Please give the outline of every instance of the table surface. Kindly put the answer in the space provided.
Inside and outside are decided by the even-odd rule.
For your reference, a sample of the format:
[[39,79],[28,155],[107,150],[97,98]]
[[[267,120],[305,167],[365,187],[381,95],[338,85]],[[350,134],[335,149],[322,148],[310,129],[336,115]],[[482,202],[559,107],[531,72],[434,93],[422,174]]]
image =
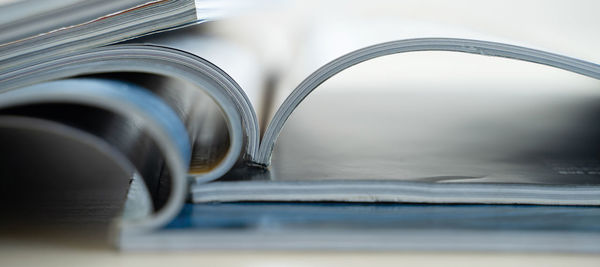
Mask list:
[[400,263],[409,265],[430,266],[443,264],[449,266],[600,266],[600,254],[523,253],[468,252],[400,251],[372,252],[360,251],[317,251],[313,250],[299,251],[207,250],[183,251],[161,251],[121,252],[108,245],[105,230],[83,233],[71,231],[50,233],[30,231],[26,235],[10,233],[0,235],[0,266],[144,266],[340,266],[363,266],[371,264],[383,265]]
[[600,255],[581,254],[511,253],[478,253],[462,252],[458,253],[410,252],[369,252],[353,251],[341,252],[319,251],[216,251],[160,252],[120,252],[107,248],[97,248],[70,246],[50,244],[33,244],[25,242],[0,243],[0,265],[5,266],[153,266],[203,266],[343,266],[364,266],[370,264],[396,264],[401,263],[411,265],[430,266],[443,264],[447,266],[594,266],[600,266]]

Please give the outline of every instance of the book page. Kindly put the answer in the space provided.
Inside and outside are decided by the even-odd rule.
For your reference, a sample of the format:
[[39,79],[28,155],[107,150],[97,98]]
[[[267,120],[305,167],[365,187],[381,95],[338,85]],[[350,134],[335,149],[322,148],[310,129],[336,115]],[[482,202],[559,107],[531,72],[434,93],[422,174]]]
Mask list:
[[[375,59],[344,71],[322,85],[300,105],[284,128],[273,158],[273,179],[295,179],[298,175],[308,179],[336,178],[343,179],[390,179],[446,177],[450,180],[489,179],[497,181],[491,173],[497,173],[506,182],[527,182],[518,178],[544,173],[564,182],[558,170],[581,167],[594,154],[595,146],[586,146],[597,131],[591,122],[592,104],[588,103],[597,97],[598,80],[530,63],[449,52],[415,52]],[[375,1],[369,5],[391,8],[377,17],[367,11],[356,17],[358,11],[343,7],[334,1],[315,4],[310,11],[301,8],[271,17],[281,19],[279,37],[289,37],[293,44],[287,47],[289,56],[282,59],[287,64],[278,73],[273,107],[277,107],[301,81],[318,68],[339,56],[366,46],[387,41],[427,37],[453,37],[509,43],[582,58],[593,61],[600,58],[593,48],[599,41],[590,29],[578,28],[574,34],[568,25],[556,25],[554,14],[579,14],[580,25],[589,25],[591,14],[582,6],[562,9],[562,2],[552,2],[552,12],[541,14],[505,9],[518,6],[526,10],[535,10],[533,5],[509,4],[496,10],[484,10],[459,2],[450,4],[429,3],[439,8],[432,12],[418,10],[401,19],[391,15],[396,11],[410,10],[411,2],[394,5]],[[575,37],[569,42],[555,42],[550,38],[557,34]],[[516,29],[517,25],[526,25],[546,30],[543,34],[530,28]],[[578,136],[572,144],[564,140],[568,135]],[[509,21],[503,16],[509,11],[515,14]],[[490,15],[485,18],[471,17],[473,13]],[[588,177],[577,181],[585,183],[596,178]],[[497,152],[483,158],[488,149]],[[516,161],[502,166],[503,159]],[[353,9],[368,8],[357,3]],[[517,113],[523,120],[511,120]]]
[[129,0],[125,1],[121,0],[89,0],[85,1],[79,0],[22,0],[6,4],[0,5],[0,11],[3,15],[0,19],[0,43],[5,43],[10,42],[44,33],[61,28],[79,24],[113,13],[140,5],[150,1],[151,0]]
[[[600,131],[596,123],[600,98],[600,81],[536,64],[473,55],[432,53],[439,58],[433,61],[429,56],[430,52],[394,56],[356,66],[326,82],[295,110],[281,133],[273,154],[271,180],[330,180],[334,179],[383,180],[403,180],[427,182],[478,182],[564,184],[598,184],[600,163],[597,159],[600,144],[596,141]],[[442,64],[446,62],[460,62],[466,66],[458,67],[453,64]],[[385,79],[391,76],[399,76],[404,79],[392,81]],[[385,64],[397,66],[390,69],[377,68]],[[436,64],[410,64],[421,60]],[[521,73],[535,73],[528,77]],[[367,80],[361,81],[355,78],[362,77]]]
[[[489,2],[484,5],[475,5],[470,1],[441,2],[437,1],[338,1],[285,1],[285,5],[217,22],[213,26],[213,31],[245,44],[257,50],[273,79],[275,93],[270,110],[272,115],[288,95],[303,79],[326,63],[351,51],[381,42],[411,38],[438,37],[471,38],[508,43],[543,50],[593,62],[600,62],[600,56],[595,48],[600,44],[600,38],[591,25],[598,25],[600,21],[591,10],[598,10],[597,2],[583,1],[575,5],[568,1],[515,1]],[[543,8],[544,12],[536,12]]]
[[145,37],[132,40],[128,43],[138,43],[156,45],[182,50],[195,56],[201,57],[227,73],[241,87],[248,97],[254,108],[261,107],[262,104],[265,85],[265,73],[264,66],[260,64],[260,59],[254,51],[245,46],[218,35],[207,33],[206,28],[212,25],[197,25],[183,29],[162,33],[152,35]]
[[[477,182],[555,184],[597,184],[599,163],[595,157],[600,149],[595,141],[600,133],[594,122],[600,95],[600,82],[595,79],[546,66],[510,59],[452,52],[424,51],[391,55],[364,62],[343,71],[325,82],[307,97],[292,114],[278,139],[273,157],[272,179],[312,179],[407,180],[429,182]],[[472,38],[536,47],[529,44],[504,39],[462,29],[424,23],[395,22],[391,20],[345,21],[332,22],[313,31],[298,67],[281,82],[291,84],[308,70],[340,55],[369,44],[366,40],[389,41],[398,36],[440,36]]]

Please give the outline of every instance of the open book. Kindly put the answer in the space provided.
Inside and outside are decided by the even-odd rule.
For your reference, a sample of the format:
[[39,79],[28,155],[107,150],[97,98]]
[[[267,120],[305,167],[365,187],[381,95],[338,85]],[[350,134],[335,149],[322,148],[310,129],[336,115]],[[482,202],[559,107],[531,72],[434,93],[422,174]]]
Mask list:
[[[278,138],[300,104],[324,82],[356,64],[393,54],[429,51],[446,51],[472,54],[478,57],[498,57],[544,65],[590,79],[595,86],[600,78],[600,65],[561,55],[507,43],[468,38],[430,37],[404,39],[375,44],[348,53],[322,66],[308,76],[278,105],[264,92],[265,83],[251,74],[258,68],[248,55],[219,41],[194,37],[190,31],[155,33],[213,19],[226,13],[232,8],[206,4],[202,1],[162,0],[139,5],[110,15],[20,40],[13,40],[0,46],[0,128],[5,167],[2,176],[35,177],[60,177],[76,184],[77,176],[120,189],[116,194],[127,194],[119,229],[124,233],[148,231],[166,225],[178,214],[187,199],[194,203],[258,201],[279,202],[372,202],[572,205],[600,205],[600,162],[597,158],[600,145],[596,140],[599,133],[586,93],[572,97],[538,98],[536,114],[504,113],[490,119],[478,117],[476,123],[486,122],[482,127],[458,126],[443,135],[451,137],[434,146],[427,146],[421,138],[439,130],[435,127],[430,132],[410,131],[428,120],[407,109],[405,113],[385,108],[400,103],[386,95],[364,92],[359,97],[345,96],[315,96],[313,110],[298,116],[306,123],[336,108],[336,103],[354,103],[357,109],[339,109],[337,120],[305,127],[299,122],[280,144]],[[413,119],[383,129],[368,129],[380,118]],[[343,153],[327,153],[333,143],[350,149]],[[484,140],[465,145],[489,144],[478,148],[460,146],[459,140]],[[516,127],[518,134],[501,135],[506,126]],[[522,112],[528,103],[519,103],[513,110]],[[401,144],[397,152],[383,149]],[[460,111],[448,111],[449,116],[466,114]],[[364,146],[354,147],[356,140],[364,140]],[[491,134],[487,139],[475,128]],[[496,126],[488,121],[503,118]],[[272,154],[276,147],[286,152]],[[432,103],[443,108],[444,101]],[[546,122],[544,112],[553,117]]]

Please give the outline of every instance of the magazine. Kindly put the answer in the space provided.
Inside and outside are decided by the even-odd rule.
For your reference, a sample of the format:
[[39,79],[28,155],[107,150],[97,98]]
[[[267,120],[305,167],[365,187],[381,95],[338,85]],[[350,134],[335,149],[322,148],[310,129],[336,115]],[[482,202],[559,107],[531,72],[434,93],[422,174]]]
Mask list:
[[[427,37],[403,39],[374,44],[345,54],[323,65],[306,77],[277,106],[265,91],[266,83],[255,75],[261,68],[250,55],[226,42],[194,35],[187,29],[164,33],[158,33],[214,19],[233,8],[202,1],[160,0],[151,2],[130,1],[133,7],[84,22],[85,16],[68,21],[79,23],[22,39],[12,40],[0,46],[0,128],[5,167],[1,174],[31,181],[31,177],[45,176],[54,183],[81,185],[81,177],[104,186],[104,190],[116,190],[111,199],[118,202],[120,195],[127,195],[123,204],[110,207],[121,213],[118,229],[126,244],[142,244],[144,234],[173,222],[187,200],[201,206],[224,202],[301,202],[471,204],[600,205],[600,161],[596,159],[599,146],[595,140],[599,130],[592,116],[574,116],[591,110],[582,98],[559,115],[553,112],[555,124],[518,125],[523,132],[515,140],[490,137],[492,145],[480,150],[461,147],[424,147],[420,142],[402,143],[401,139],[424,136],[428,133],[411,133],[404,127],[392,127],[374,136],[364,118],[372,122],[385,118],[412,115],[376,108],[383,103],[400,103],[388,96],[365,93],[359,98],[331,96],[314,100],[314,111],[297,116],[309,121],[326,113],[333,103],[356,103],[356,107],[370,103],[366,109],[340,110],[339,123],[356,121],[356,125],[341,136],[335,130],[336,120],[312,129],[296,124],[291,135],[279,144],[278,138],[300,104],[322,84],[352,66],[388,55],[428,51],[460,52],[482,57],[499,57],[518,62],[536,63],[596,80],[600,79],[600,65],[562,55],[517,45],[489,40],[452,37]],[[327,154],[327,144],[344,144],[345,135],[357,134],[370,145],[350,154]],[[396,136],[405,154],[382,152],[381,147],[394,146],[381,136]],[[464,139],[480,139],[479,133],[467,130],[446,134]],[[556,126],[569,128],[569,133],[548,131],[544,137],[532,135]],[[25,189],[39,195],[52,184],[38,183],[39,189]],[[323,152],[313,150],[309,144],[322,139]],[[272,156],[276,147],[287,149],[284,156]],[[530,119],[529,114],[519,114],[525,122]],[[581,118],[580,123],[573,123],[573,118]],[[506,147],[518,147],[517,152]]]

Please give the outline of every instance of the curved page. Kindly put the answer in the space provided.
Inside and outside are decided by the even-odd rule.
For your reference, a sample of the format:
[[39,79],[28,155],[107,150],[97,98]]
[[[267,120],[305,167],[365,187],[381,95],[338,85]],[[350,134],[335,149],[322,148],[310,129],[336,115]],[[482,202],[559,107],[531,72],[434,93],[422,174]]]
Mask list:
[[261,67],[257,58],[253,53],[244,47],[220,38],[202,35],[198,28],[194,27],[153,35],[146,37],[133,40],[129,43],[149,45],[158,45],[184,51],[199,57],[209,62],[233,79],[232,84],[238,87],[234,90],[242,93],[237,93],[236,101],[241,102],[238,104],[244,127],[246,132],[250,134],[247,141],[245,158],[249,161],[254,161],[258,151],[259,143],[259,139],[258,135],[259,131],[258,118],[261,114],[256,114],[256,108],[263,106],[265,72]]
[[[12,131],[4,131],[8,134],[17,132],[29,137],[15,140],[2,146],[4,155],[12,154],[11,160],[15,163],[2,168],[5,176],[26,182],[30,188],[19,193],[31,194],[32,199],[57,191],[65,197],[81,195],[90,198],[97,197],[100,201],[104,201],[102,190],[113,185],[114,193],[105,193],[109,196],[122,192],[135,177],[139,177],[133,187],[139,190],[129,195],[131,202],[138,202],[137,207],[144,210],[155,209],[153,213],[142,216],[123,215],[130,219],[119,222],[122,230],[135,231],[151,229],[166,224],[178,212],[185,197],[187,168],[191,152],[186,129],[174,111],[158,97],[133,84],[106,80],[81,78],[43,83],[3,93],[0,99],[0,112],[5,119],[14,118],[24,122],[20,124],[12,123]],[[19,155],[25,151],[33,152],[26,162]],[[138,204],[150,205],[148,193],[154,201],[153,207],[144,207]],[[36,186],[50,183],[47,189],[35,190]],[[113,175],[119,168],[130,175]],[[28,148],[18,146],[24,140],[30,142]],[[110,164],[121,166],[117,168],[106,166]],[[73,203],[77,204],[79,199],[73,199]],[[53,152],[63,156],[52,156]],[[54,191],[49,187],[58,187]],[[33,202],[34,207],[40,204]],[[148,189],[140,191],[140,187]]]
[[258,157],[258,162],[266,165],[270,164],[271,153],[277,138],[287,120],[297,106],[314,90],[324,82],[343,70],[362,62],[379,57],[392,54],[420,51],[450,51],[510,58],[551,66],[580,74],[600,80],[600,65],[564,56],[528,48],[501,43],[465,39],[447,38],[421,38],[413,39],[394,41],[371,46],[352,52],[325,65],[306,78],[286,99],[272,119],[264,135]]
[[[229,143],[219,149],[221,157],[214,161],[209,161],[215,165],[207,166],[201,172],[194,174],[196,181],[209,181],[220,177],[228,171],[248,153],[250,140],[257,140],[258,136],[253,127],[256,123],[252,121],[252,110],[247,102],[247,98],[236,83],[225,73],[210,63],[202,59],[181,51],[153,46],[125,45],[120,45],[90,50],[84,53],[79,53],[8,73],[1,76],[3,90],[7,91],[28,85],[46,81],[84,75],[88,75],[128,73],[149,74],[154,77],[173,78],[178,83],[184,83],[183,92],[177,96],[185,98],[190,94],[201,92],[207,95],[215,103],[222,115],[226,128]],[[174,94],[159,92],[171,104],[180,115],[186,113],[184,107],[178,107],[176,99],[169,98]],[[184,116],[190,131],[197,129],[194,121]],[[195,115],[202,116],[202,109],[198,109],[187,115]],[[206,142],[210,145],[220,146],[220,143]],[[163,90],[175,90],[180,87],[174,87]],[[190,104],[190,108],[197,108]]]
[[[149,188],[149,195],[153,194],[153,188],[143,171],[137,170],[143,179],[133,179],[124,216],[133,220],[126,220],[126,229],[134,231],[156,228],[169,221],[176,213],[185,198],[186,184],[190,175],[198,182],[211,181],[222,176],[236,165],[247,161],[257,149],[258,137],[256,118],[248,98],[237,83],[223,71],[207,61],[196,56],[180,50],[152,45],[126,45],[110,46],[67,55],[63,57],[5,73],[0,75],[2,100],[11,105],[17,102],[10,95],[21,95],[28,101],[33,101],[44,95],[37,96],[29,92],[28,86],[43,88],[48,86],[47,82],[60,79],[55,86],[54,101],[59,101],[61,97],[61,85],[66,90],[74,91],[95,100],[98,105],[114,105],[127,109],[132,104],[118,104],[129,97],[118,95],[119,87],[113,94],[114,99],[96,98],[86,88],[88,84],[70,84],[73,77],[90,77],[117,80],[143,87],[157,96],[170,108],[184,125],[189,137],[174,137],[168,142],[163,138],[154,138],[155,145],[165,151],[183,148],[177,142],[192,142],[182,146],[190,151],[191,165],[187,165],[190,160],[183,160],[172,153],[163,153],[163,160],[178,161],[167,165],[172,172],[170,182],[171,193],[165,201],[158,206],[153,195],[155,212],[149,218],[143,214],[135,214],[136,209],[145,210],[147,205],[144,188]],[[154,112],[161,112],[156,105],[150,103],[145,106]],[[144,165],[158,167],[163,166],[158,161]],[[125,115],[129,115],[127,111],[119,110]],[[148,155],[156,155],[149,150]],[[147,172],[157,174],[156,170]]]
[[[487,135],[468,132],[469,125],[453,125],[454,132],[433,123],[432,128],[414,130],[408,125],[396,125],[394,121],[418,121],[411,117],[410,110],[436,111],[423,107],[410,109],[410,98],[420,95],[376,94],[370,91],[359,94],[321,94],[308,102],[302,112],[298,114],[286,138],[279,143],[281,149],[269,172],[254,174],[239,174],[223,181],[192,188],[193,200],[197,202],[224,201],[331,201],[376,202],[473,203],[507,203],[565,205],[599,205],[600,197],[595,162],[583,162],[578,156],[590,157],[598,148],[593,140],[597,138],[598,129],[592,121],[594,90],[572,91],[537,100],[538,108],[551,113],[528,113],[528,101],[535,100],[535,94],[531,94],[510,108],[521,115],[508,123],[523,131],[520,139],[510,136],[510,129],[491,128],[484,131]],[[493,56],[520,60],[549,66],[584,75],[586,79],[595,82],[600,78],[600,67],[595,64],[559,55],[513,45],[475,40],[444,38],[424,38],[389,42],[369,47],[350,53],[327,64],[304,80],[286,100],[273,119],[262,142],[258,159],[265,166],[270,165],[272,148],[286,121],[298,105],[321,84],[336,74],[358,63],[390,54],[417,51],[450,51]],[[502,107],[491,104],[468,116],[468,123],[482,123],[491,127],[489,120],[502,119]],[[468,141],[478,146],[468,147],[450,142],[435,143],[432,148],[428,143],[411,142],[406,140],[425,140],[436,134]],[[531,161],[537,154],[522,154],[534,151],[541,146],[545,152],[568,157],[562,160]],[[440,94],[440,102],[427,103],[435,107],[445,107],[447,98]],[[371,129],[383,117],[391,124]],[[445,113],[450,117],[467,113],[449,110]],[[514,100],[498,97],[494,101],[499,104]],[[582,175],[568,173],[573,169],[587,171]],[[397,151],[378,149],[391,146],[398,147]],[[510,158],[492,158],[513,153]],[[463,160],[478,154],[477,160]],[[331,103],[341,103],[331,110]],[[493,114],[496,107],[501,113]],[[406,101],[396,101],[404,96]],[[522,122],[537,121],[529,124]]]

